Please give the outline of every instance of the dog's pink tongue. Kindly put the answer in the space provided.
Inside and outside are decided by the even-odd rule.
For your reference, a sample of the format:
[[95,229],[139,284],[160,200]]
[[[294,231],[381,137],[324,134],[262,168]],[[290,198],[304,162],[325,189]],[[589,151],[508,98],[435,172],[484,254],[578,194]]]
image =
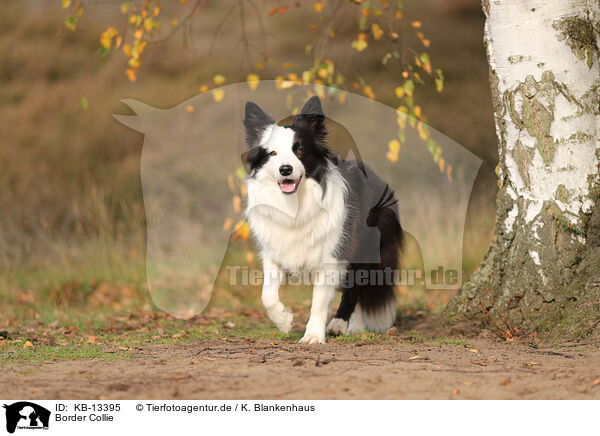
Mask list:
[[292,192],[295,190],[296,184],[295,182],[282,182],[280,186],[282,191],[288,193]]

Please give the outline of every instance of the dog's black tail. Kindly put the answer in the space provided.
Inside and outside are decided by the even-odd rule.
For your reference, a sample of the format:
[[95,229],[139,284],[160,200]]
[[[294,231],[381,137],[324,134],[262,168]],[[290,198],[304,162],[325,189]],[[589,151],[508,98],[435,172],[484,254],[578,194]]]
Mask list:
[[[403,243],[403,231],[398,217],[397,200],[392,189],[387,184],[377,204],[369,212],[367,223],[368,227],[376,227],[380,233],[380,263],[372,266],[374,270],[382,272],[389,271],[396,271],[400,266],[400,254]],[[383,280],[371,283],[366,287],[360,287],[357,293],[358,299],[362,312],[365,325],[368,329],[381,333],[392,327],[396,317],[396,302],[394,292],[394,284],[389,277],[383,277]]]

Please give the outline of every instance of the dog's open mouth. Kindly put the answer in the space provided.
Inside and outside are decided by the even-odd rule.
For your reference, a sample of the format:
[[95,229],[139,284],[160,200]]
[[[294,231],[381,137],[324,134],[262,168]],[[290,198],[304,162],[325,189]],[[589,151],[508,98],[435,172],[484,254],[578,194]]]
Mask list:
[[292,194],[296,192],[300,183],[301,179],[301,176],[300,178],[296,180],[287,178],[282,180],[278,182],[280,186],[281,190],[284,194]]

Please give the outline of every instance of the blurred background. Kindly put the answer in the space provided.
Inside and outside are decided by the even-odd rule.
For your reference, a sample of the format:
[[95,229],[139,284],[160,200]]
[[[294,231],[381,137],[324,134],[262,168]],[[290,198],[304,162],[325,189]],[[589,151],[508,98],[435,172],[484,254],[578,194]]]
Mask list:
[[[0,301],[0,322],[21,317],[46,320],[58,318],[57,308],[72,308],[83,313],[89,310],[122,310],[139,306],[152,310],[145,282],[146,224],[140,177],[140,159],[144,136],[118,123],[110,114],[132,114],[119,100],[130,97],[159,108],[170,108],[196,95],[218,73],[227,77],[228,84],[245,80],[249,70],[239,43],[239,23],[232,19],[223,21],[231,2],[206,1],[185,30],[169,36],[167,30],[146,48],[137,81],[132,84],[125,74],[127,59],[118,52],[99,57],[99,34],[122,19],[117,1],[88,1],[74,33],[64,27],[65,12],[58,1],[4,0],[0,19],[0,211]],[[484,160],[470,202],[464,238],[463,271],[466,279],[475,269],[487,250],[494,229],[497,150],[483,38],[484,20],[479,0],[412,0],[404,2],[407,19],[419,19],[432,45],[428,50],[433,64],[445,72],[445,90],[439,94],[433,86],[419,86],[417,99],[431,126],[457,142]],[[305,55],[305,47],[314,37],[307,30],[311,11],[300,9],[282,16],[270,16],[265,8],[264,33],[257,22],[249,22],[247,31],[262,35],[270,57],[300,64],[312,62]],[[398,73],[382,67],[380,53],[365,51],[360,60],[378,101],[394,106],[396,97],[382,89],[393,89]],[[213,293],[211,304],[233,310],[259,305],[259,289],[230,287],[221,279]],[[453,292],[415,292],[400,290],[401,311],[405,314],[441,311]],[[340,29],[329,50],[334,54],[350,43],[353,29]],[[309,304],[306,292],[292,297],[292,307]],[[260,78],[274,79],[277,69],[266,64]],[[245,248],[229,253],[232,257],[244,255]],[[164,14],[171,13],[168,2],[163,2]]]

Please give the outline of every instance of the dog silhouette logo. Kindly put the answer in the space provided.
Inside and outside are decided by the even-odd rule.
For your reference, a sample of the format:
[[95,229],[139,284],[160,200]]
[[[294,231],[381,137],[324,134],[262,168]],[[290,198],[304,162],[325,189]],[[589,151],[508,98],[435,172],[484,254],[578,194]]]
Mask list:
[[[146,220],[146,281],[153,303],[162,310],[178,318],[188,319],[202,312],[209,303],[219,274],[230,266],[244,266],[237,239],[247,239],[250,252],[252,243],[251,233],[241,207],[247,197],[247,181],[251,171],[247,166],[248,149],[245,138],[248,131],[243,124],[246,101],[257,101],[281,128],[294,122],[294,111],[304,105],[313,87],[297,84],[289,88],[281,88],[278,81],[261,81],[258,89],[242,82],[218,88],[224,95],[217,102],[211,92],[199,94],[171,108],[159,109],[133,99],[121,100],[134,114],[114,116],[116,120],[145,136],[139,165]],[[406,130],[397,162],[392,162],[385,154],[387,144],[399,135],[399,114],[395,108],[356,94],[348,93],[343,103],[328,97],[323,99],[329,149],[338,159],[336,163],[346,180],[352,178],[360,188],[376,192],[372,204],[365,205],[370,211],[357,232],[361,239],[370,242],[352,254],[351,263],[367,265],[380,262],[381,242],[389,238],[376,224],[382,220],[401,222],[408,239],[412,263],[406,267],[415,271],[426,289],[457,289],[462,285],[464,231],[471,194],[482,160],[467,149],[435,129],[409,117],[408,122],[427,130],[427,142],[418,127]],[[274,194],[258,196],[246,209],[259,208],[293,217],[297,215],[298,196],[287,196],[280,202],[275,185]],[[324,87],[326,96],[336,95],[336,89]],[[381,177],[389,185],[374,186]]]
[[16,429],[48,429],[50,416],[51,412],[43,407],[31,402],[22,401],[7,405],[2,405],[6,410],[6,428],[9,433],[14,433]]

